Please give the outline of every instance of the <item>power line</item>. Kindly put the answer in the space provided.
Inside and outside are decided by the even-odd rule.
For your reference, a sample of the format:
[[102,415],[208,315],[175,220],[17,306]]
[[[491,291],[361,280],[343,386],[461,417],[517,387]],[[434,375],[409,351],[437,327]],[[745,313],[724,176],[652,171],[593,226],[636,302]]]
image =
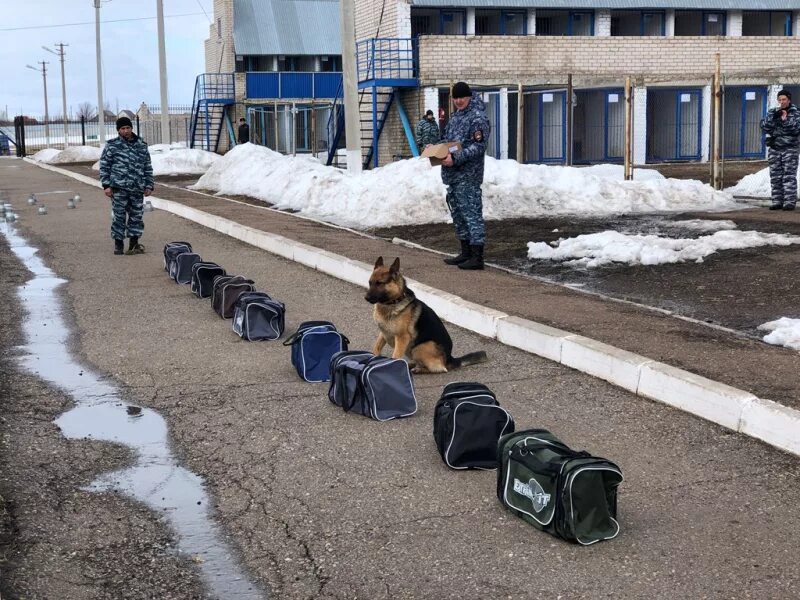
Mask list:
[[[69,23],[53,25],[47,25],[22,27],[8,28],[0,28],[1,32],[52,28],[88,25],[95,25],[94,21],[89,22],[85,22]],[[150,20],[156,20],[156,16],[150,17],[132,18],[103,21],[100,24]],[[174,18],[192,16],[197,16],[205,14],[206,17],[208,17],[207,13],[203,12],[196,12],[194,13],[188,13],[172,15],[165,15],[165,18]]]
[[203,6],[200,2],[200,0],[196,0],[196,1],[198,5],[201,9],[210,23],[214,22],[211,19]]

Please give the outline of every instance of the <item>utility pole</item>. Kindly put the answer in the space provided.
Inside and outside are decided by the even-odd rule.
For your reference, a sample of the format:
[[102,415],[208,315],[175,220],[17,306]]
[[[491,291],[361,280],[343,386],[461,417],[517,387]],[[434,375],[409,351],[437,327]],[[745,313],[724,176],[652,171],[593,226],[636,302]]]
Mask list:
[[64,136],[64,148],[69,147],[68,136],[67,109],[65,78],[65,53],[64,48],[69,44],[56,43],[55,46],[59,48],[57,52],[45,46],[42,46],[43,49],[60,57],[61,67],[62,99],[62,101]]
[[161,142],[164,144],[170,144],[171,139],[170,130],[168,104],[167,69],[166,65],[165,42],[164,23],[163,0],[157,0],[157,23],[159,54],[159,58],[161,109]]
[[720,166],[721,160],[721,103],[722,99],[721,86],[721,76],[720,53],[715,53],[715,65],[713,93],[713,127],[712,150],[712,187],[717,190],[721,190],[723,185]]
[[94,0],[96,33],[96,53],[97,85],[98,109],[98,137],[100,148],[104,145],[106,140],[105,131],[105,121],[103,97],[102,69],[101,54],[100,23],[100,8],[101,0]]
[[632,156],[633,121],[632,88],[631,76],[627,76],[625,81],[624,94],[625,103],[624,108],[624,180],[629,181],[633,179]]
[[355,58],[356,51],[354,15],[354,0],[339,0],[341,25],[343,80],[347,166],[348,171],[355,174],[361,173],[362,168],[360,118],[357,87],[358,82]]
[[46,65],[50,63],[43,61],[38,61],[38,64],[42,64],[41,69],[30,65],[26,65],[27,68],[37,71],[41,71],[43,77],[44,91],[44,103],[45,113],[44,117],[45,121],[45,131],[46,145],[50,146],[49,119],[49,114],[48,103],[47,86],[46,77],[47,69]]

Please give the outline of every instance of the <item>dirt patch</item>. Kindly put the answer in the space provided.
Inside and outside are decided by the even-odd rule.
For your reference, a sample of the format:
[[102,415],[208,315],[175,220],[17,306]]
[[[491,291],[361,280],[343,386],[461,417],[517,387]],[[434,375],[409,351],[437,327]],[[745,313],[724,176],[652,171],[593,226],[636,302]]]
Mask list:
[[[664,225],[679,220],[702,217],[727,218],[726,214],[707,215],[693,213],[681,215],[626,217],[603,219],[578,219],[567,217],[547,219],[523,219],[487,222],[486,260],[516,272],[582,288],[616,298],[669,310],[681,315],[735,329],[749,335],[759,336],[758,325],[785,316],[797,316],[797,308],[800,304],[800,289],[789,274],[800,269],[798,246],[757,248],[718,252],[699,262],[646,266],[611,265],[592,269],[566,266],[556,262],[527,259],[527,242],[546,242],[609,230],[646,234],[664,230]],[[382,237],[404,239],[444,252],[455,252],[457,248],[452,225],[431,225],[380,229],[372,232]],[[800,235],[800,223],[795,219],[775,222],[757,219],[758,210],[734,217],[740,229]],[[669,233],[676,237],[697,237],[702,234],[669,227]]]

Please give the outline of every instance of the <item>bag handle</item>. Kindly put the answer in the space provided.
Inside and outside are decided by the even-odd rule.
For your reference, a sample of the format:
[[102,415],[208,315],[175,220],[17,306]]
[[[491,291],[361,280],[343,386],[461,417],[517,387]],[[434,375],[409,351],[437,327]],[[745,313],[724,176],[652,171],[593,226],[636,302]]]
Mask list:
[[[358,388],[361,384],[361,375],[363,370],[350,365],[346,362],[339,367],[345,376],[350,375],[355,377],[357,384],[351,393],[347,395],[345,400],[343,400],[342,407],[345,412],[351,411],[355,405]],[[346,385],[344,390],[347,390]]]
[[[518,452],[518,458],[524,457],[524,461],[531,470],[547,475],[553,476],[554,478],[558,477],[561,470],[561,460],[557,465],[552,463],[546,463],[540,459],[534,454],[526,451],[523,453],[524,448],[517,448]],[[569,461],[569,458],[564,459]]]

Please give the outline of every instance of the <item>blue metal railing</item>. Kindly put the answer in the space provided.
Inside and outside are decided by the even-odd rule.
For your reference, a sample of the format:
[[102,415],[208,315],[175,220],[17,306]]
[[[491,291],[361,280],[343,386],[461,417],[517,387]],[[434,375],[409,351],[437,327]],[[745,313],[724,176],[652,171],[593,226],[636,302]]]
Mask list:
[[[212,134],[214,134],[214,145],[215,147],[222,128],[222,116],[219,111],[224,112],[224,106],[235,103],[235,81],[233,73],[205,73],[197,76],[194,90],[190,138],[190,146],[194,148],[199,119],[202,111],[204,119],[204,146],[206,150],[212,150]],[[209,110],[209,105],[217,105],[216,109]],[[218,115],[219,123],[215,122]],[[215,121],[212,127],[211,120]]]
[[246,77],[246,94],[249,99],[327,99],[334,98],[342,80],[342,72],[247,72]]
[[359,82],[374,80],[380,80],[388,82],[408,82],[416,78],[417,71],[417,38],[372,38],[357,42],[356,55],[358,78]]
[[235,81],[233,73],[205,73],[197,76],[195,90],[195,101],[233,101],[235,97]]

